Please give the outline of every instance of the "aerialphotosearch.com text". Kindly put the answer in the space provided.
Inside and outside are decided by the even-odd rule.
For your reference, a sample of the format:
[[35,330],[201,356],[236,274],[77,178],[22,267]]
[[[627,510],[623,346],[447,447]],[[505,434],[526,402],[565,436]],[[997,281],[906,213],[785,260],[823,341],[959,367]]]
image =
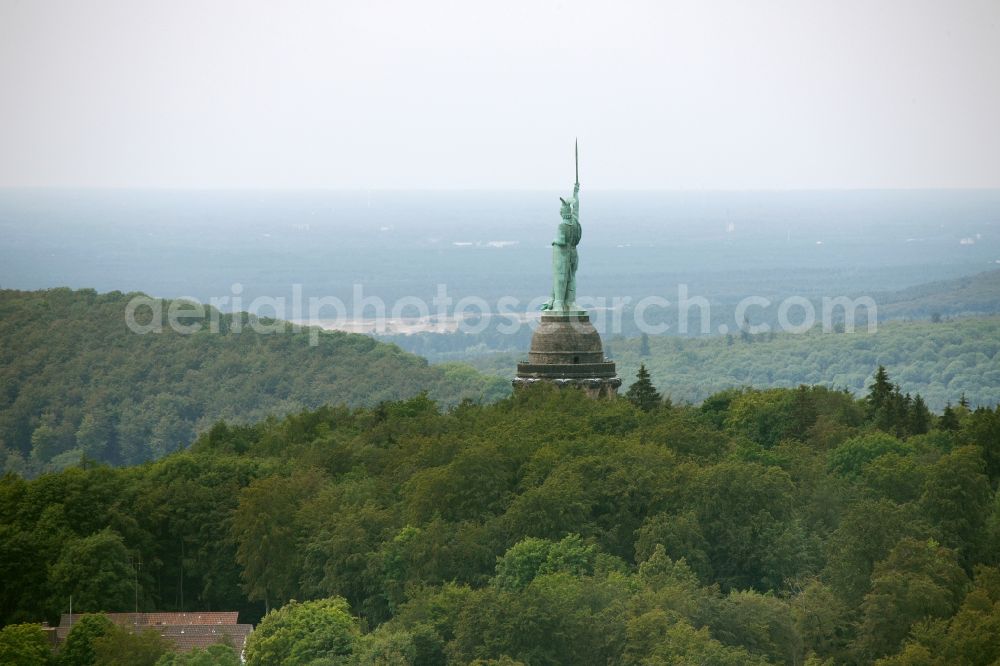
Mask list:
[[[349,301],[333,296],[304,296],[302,284],[291,285],[291,296],[258,296],[244,303],[242,283],[233,283],[229,294],[209,298],[207,303],[184,297],[166,300],[140,295],[130,300],[125,311],[126,324],[132,332],[142,335],[170,331],[189,335],[205,330],[218,333],[223,312],[247,314],[232,318],[225,331],[238,334],[245,327],[261,335],[308,330],[310,345],[318,344],[321,329],[329,329],[380,334],[423,331],[479,334],[494,326],[500,334],[516,334],[524,326],[535,326],[546,296],[524,301],[512,296],[502,296],[491,303],[478,296],[464,296],[457,299],[449,295],[447,285],[438,283],[435,295],[430,300],[408,295],[388,303],[377,295],[365,294],[363,285],[354,283]],[[633,325],[628,330],[651,335],[674,333],[685,335],[727,334],[737,332],[754,335],[774,331],[796,334],[813,330],[819,324],[823,332],[854,332],[856,322],[863,322],[870,334],[877,328],[877,305],[872,297],[823,296],[817,303],[803,296],[790,296],[778,301],[752,294],[736,303],[729,323],[712,324],[712,303],[704,296],[690,294],[688,285],[681,283],[673,300],[656,294],[643,297],[580,297],[576,309],[586,311],[595,327],[612,335],[622,334],[629,319]],[[776,322],[750,324],[765,319]]]

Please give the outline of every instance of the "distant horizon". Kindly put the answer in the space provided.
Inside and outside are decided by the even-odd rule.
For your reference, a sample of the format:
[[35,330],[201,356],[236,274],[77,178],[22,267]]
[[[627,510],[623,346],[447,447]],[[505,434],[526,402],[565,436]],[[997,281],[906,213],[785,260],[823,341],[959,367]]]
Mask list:
[[[558,220],[559,199],[568,188],[547,190],[63,189],[8,189],[0,191],[0,284],[21,288],[39,288],[56,284],[206,299],[229,293],[234,282],[243,284],[245,298],[287,295],[292,285],[301,282],[307,295],[332,295],[347,303],[353,284],[364,284],[365,293],[393,302],[409,295],[429,299],[441,283],[457,298],[476,295],[491,302],[508,295],[525,302],[548,290],[552,235]],[[707,191],[591,191],[584,188],[581,195],[580,295],[597,297],[665,295],[681,282],[708,296],[759,293],[857,294],[901,287],[995,268],[1000,260],[1000,190]]]
[[[110,186],[25,185],[21,186],[0,186],[0,191],[141,191],[164,192],[391,192],[526,192],[535,193],[556,192],[572,187],[428,187],[418,188],[370,187],[248,186],[189,187],[183,186]],[[581,191],[600,192],[673,193],[793,193],[910,192],[1000,192],[1000,185],[977,187],[918,186],[910,187],[837,187],[765,188],[610,188],[602,187],[588,188],[581,183]]]

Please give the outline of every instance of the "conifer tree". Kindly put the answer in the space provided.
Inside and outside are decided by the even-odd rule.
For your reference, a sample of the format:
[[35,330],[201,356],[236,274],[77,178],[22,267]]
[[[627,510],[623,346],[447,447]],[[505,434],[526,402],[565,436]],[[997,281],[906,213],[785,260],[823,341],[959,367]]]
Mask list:
[[903,397],[902,405],[903,407],[903,413],[904,417],[909,414],[912,408],[913,404],[913,399],[910,393],[908,391]]
[[649,373],[642,363],[637,374],[637,381],[630,386],[626,394],[626,398],[633,404],[644,411],[650,411],[659,406],[662,402],[661,396],[651,381]]
[[908,416],[907,430],[910,435],[918,435],[928,433],[931,417],[930,413],[922,396],[918,393],[913,400]]
[[905,426],[907,405],[906,400],[902,394],[899,385],[892,383],[892,390],[887,403],[876,417],[876,423],[880,429],[902,437],[905,433]]
[[947,431],[957,431],[959,428],[958,418],[950,402],[946,406],[938,422],[938,428]]
[[894,388],[893,384],[889,380],[888,374],[884,366],[880,364],[875,375],[875,380],[869,390],[869,393],[866,399],[870,418],[874,418],[887,407],[891,398]]

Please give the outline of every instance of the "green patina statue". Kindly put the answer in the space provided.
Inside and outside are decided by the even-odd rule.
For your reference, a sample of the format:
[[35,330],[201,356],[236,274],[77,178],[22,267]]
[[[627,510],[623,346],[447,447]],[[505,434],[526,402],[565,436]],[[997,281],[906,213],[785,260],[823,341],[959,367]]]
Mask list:
[[578,147],[576,147],[576,178],[572,198],[568,201],[560,197],[561,205],[560,215],[562,219],[558,227],[556,239],[552,242],[553,252],[552,256],[553,286],[550,300],[542,306],[542,310],[555,312],[580,311],[575,302],[576,292],[576,281],[575,277],[578,265],[577,247],[582,235],[582,229],[579,222],[579,198]]

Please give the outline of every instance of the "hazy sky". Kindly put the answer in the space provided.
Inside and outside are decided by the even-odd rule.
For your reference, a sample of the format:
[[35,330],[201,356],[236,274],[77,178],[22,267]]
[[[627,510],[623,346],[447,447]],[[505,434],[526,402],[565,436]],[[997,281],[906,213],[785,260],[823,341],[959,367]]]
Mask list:
[[731,2],[365,1],[300,2],[136,0],[0,0],[0,186],[442,188],[566,188],[572,181],[572,137],[580,136],[584,188],[707,188],[1000,187],[1000,0]]

